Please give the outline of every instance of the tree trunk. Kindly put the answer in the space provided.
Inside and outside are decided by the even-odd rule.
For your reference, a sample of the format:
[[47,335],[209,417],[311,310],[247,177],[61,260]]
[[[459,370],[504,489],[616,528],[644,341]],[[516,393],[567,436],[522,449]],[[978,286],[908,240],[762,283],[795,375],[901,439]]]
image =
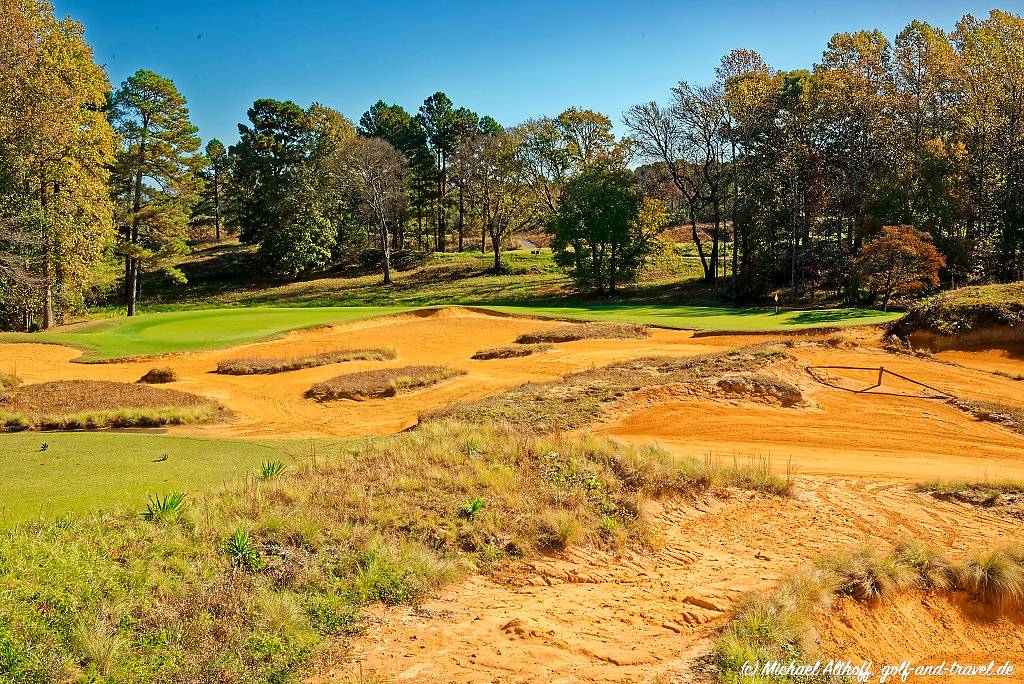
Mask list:
[[711,270],[703,250],[703,246],[698,234],[695,209],[692,202],[689,202],[689,208],[692,236],[694,242],[698,252],[704,274],[705,281],[713,282],[713,278],[711,274]]
[[390,259],[391,255],[389,233],[386,222],[381,220],[381,236],[383,260],[383,284],[388,285],[392,284]]
[[43,315],[42,328],[47,329],[51,327],[53,322],[52,291],[52,262],[51,237],[48,207],[48,198],[46,190],[47,183],[44,172],[40,180],[40,200],[43,216],[42,238],[43,264]]
[[492,241],[492,246],[494,257],[494,273],[500,273],[502,268],[501,257],[501,242],[500,237],[496,237],[492,231],[491,235]]
[[464,249],[464,218],[465,214],[464,195],[464,188],[460,183],[459,190],[459,205],[458,228],[458,251],[461,253]]
[[215,233],[217,242],[221,242],[221,212],[219,186],[219,172],[217,166],[214,164],[214,191],[215,213]]
[[129,272],[129,277],[127,289],[129,294],[127,306],[127,315],[130,317],[136,315],[138,290],[138,261],[132,258]]
[[[133,198],[133,212],[129,237],[131,246],[138,245],[139,236],[139,213],[141,209],[143,181],[143,170],[145,159],[148,121],[144,119],[143,128],[140,144],[138,166],[135,179]],[[127,316],[135,316],[138,293],[138,284],[139,266],[138,259],[133,256],[128,256],[128,273],[126,287],[128,297]]]

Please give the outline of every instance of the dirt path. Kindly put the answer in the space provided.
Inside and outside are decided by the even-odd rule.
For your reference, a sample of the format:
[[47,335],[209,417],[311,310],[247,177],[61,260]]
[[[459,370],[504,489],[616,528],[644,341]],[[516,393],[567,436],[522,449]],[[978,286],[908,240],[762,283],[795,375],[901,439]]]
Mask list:
[[664,546],[655,553],[616,557],[579,551],[533,562],[517,576],[498,580],[474,577],[427,602],[419,609],[378,609],[373,617],[380,622],[355,644],[354,662],[315,681],[340,681],[357,671],[389,681],[497,683],[554,682],[630,682],[687,681],[737,598],[753,588],[766,586],[824,553],[850,545],[886,545],[910,535],[951,551],[953,556],[1022,537],[1018,524],[960,504],[936,501],[896,483],[844,478],[799,478],[792,500],[766,499],[745,494],[695,505],[664,502],[648,511],[653,523],[665,533]]

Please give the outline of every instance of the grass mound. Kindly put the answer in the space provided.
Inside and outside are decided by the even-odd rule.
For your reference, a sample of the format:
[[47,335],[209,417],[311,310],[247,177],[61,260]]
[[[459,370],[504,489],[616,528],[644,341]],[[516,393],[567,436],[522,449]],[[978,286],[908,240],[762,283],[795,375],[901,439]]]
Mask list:
[[342,399],[359,400],[391,397],[440,383],[448,379],[465,374],[465,371],[439,366],[422,365],[397,368],[371,370],[341,375],[313,385],[307,392],[307,396],[318,401],[326,401]]
[[221,411],[220,406],[204,397],[179,391],[152,387],[144,384],[83,380],[73,380],[24,385],[0,400],[0,425],[5,432],[31,429],[56,430],[95,429],[109,427],[155,427],[163,425],[199,422],[211,419]]
[[576,544],[613,549],[649,546],[643,502],[654,496],[702,491],[708,479],[702,462],[674,459],[661,452],[590,438],[531,438],[506,427],[473,427],[444,421],[391,437],[347,443],[329,456],[291,467],[266,480],[255,477],[207,495],[160,491],[139,499],[131,510],[24,526],[0,534],[0,636],[5,670],[16,681],[64,681],[71,670],[80,679],[140,682],[288,681],[289,675],[315,668],[330,644],[367,628],[359,614],[366,603],[415,604],[438,584],[509,559]]
[[475,360],[485,360],[515,358],[527,356],[548,351],[553,347],[548,343],[538,343],[536,344],[523,344],[500,347],[481,350],[475,353],[471,358]]
[[903,317],[894,322],[890,329],[891,333],[902,339],[917,331],[924,331],[943,336],[956,336],[988,328],[1008,327],[1019,328],[1024,325],[1024,281],[1015,283],[965,287],[941,293],[914,304]]
[[300,357],[275,357],[227,359],[219,362],[216,372],[221,374],[236,375],[273,374],[358,360],[388,360],[396,358],[396,352],[392,349],[359,349],[335,351]]
[[178,375],[172,368],[152,368],[136,382],[147,384],[163,384],[173,382],[178,380]]
[[594,322],[592,323],[574,323],[521,335],[514,341],[519,344],[552,343],[562,343],[587,339],[640,339],[650,336],[647,326],[625,323],[610,323]]
[[12,390],[22,383],[22,379],[15,375],[3,372],[0,372],[0,391],[7,390]]
[[1002,514],[1024,519],[1024,482],[1011,480],[987,481],[954,481],[932,480],[916,485],[915,490],[940,499],[957,501],[979,507],[992,508]]
[[429,414],[423,418],[448,417],[461,419],[476,423],[501,422],[509,423],[521,429],[540,433],[584,427],[599,417],[605,404],[647,388],[684,383],[712,381],[731,374],[755,371],[792,358],[786,352],[771,346],[753,345],[736,351],[685,358],[671,357],[650,357],[619,362],[605,367],[572,374],[551,382],[525,384],[473,403],[451,407]]

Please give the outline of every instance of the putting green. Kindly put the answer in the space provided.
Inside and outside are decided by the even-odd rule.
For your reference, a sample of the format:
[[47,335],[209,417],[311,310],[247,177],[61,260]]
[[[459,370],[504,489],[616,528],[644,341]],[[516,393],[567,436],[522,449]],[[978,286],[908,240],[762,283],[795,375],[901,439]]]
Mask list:
[[777,312],[764,309],[705,306],[644,304],[603,304],[566,307],[490,306],[486,308],[517,314],[629,322],[675,328],[701,330],[777,332],[810,328],[873,324],[891,321],[902,314],[867,309],[847,308],[811,310],[781,310]]
[[83,351],[82,361],[97,361],[115,358],[228,347],[276,336],[288,331],[314,326],[355,320],[405,311],[410,307],[259,307],[214,309],[145,314],[130,318],[119,318],[73,325],[42,333],[0,335],[0,342],[32,342],[53,343],[76,347]]

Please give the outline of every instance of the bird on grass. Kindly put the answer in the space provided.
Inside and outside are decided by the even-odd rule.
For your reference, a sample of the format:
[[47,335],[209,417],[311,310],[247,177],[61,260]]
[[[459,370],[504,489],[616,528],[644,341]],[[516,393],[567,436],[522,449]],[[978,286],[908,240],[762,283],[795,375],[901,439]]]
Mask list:
[[167,461],[169,457],[168,454],[164,453],[154,460],[154,462],[162,462]]
[[47,442],[45,442],[40,446],[39,451],[47,451],[49,447]]

